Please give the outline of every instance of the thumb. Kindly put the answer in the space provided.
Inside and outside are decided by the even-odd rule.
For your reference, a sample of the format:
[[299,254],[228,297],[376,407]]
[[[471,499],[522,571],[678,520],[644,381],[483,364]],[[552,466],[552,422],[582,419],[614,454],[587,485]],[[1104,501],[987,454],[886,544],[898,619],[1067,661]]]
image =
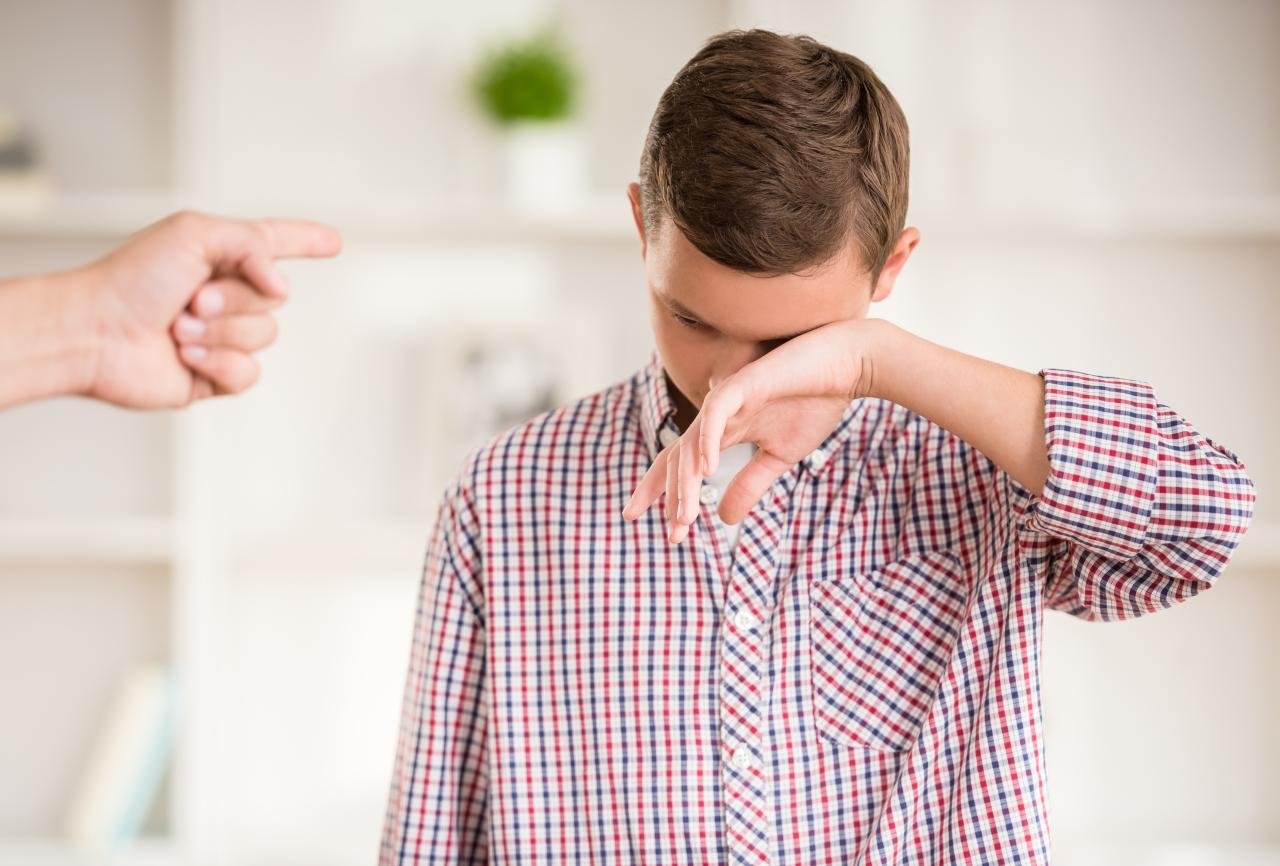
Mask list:
[[736,523],[742,520],[769,490],[777,479],[789,469],[790,465],[760,448],[748,463],[734,478],[724,492],[718,512],[726,523]]
[[206,233],[206,253],[211,265],[217,268],[236,270],[261,293],[268,297],[285,298],[289,295],[290,284],[286,275],[275,264],[275,259],[298,257],[330,257],[341,251],[342,241],[340,235],[330,227],[310,221],[277,219],[241,220],[212,217]]

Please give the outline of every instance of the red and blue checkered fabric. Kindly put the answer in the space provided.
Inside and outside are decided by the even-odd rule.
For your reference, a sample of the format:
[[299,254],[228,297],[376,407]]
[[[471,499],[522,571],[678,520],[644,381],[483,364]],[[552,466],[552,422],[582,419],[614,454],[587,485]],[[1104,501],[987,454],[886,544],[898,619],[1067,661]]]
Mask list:
[[1049,843],[1039,677],[1042,612],[1052,607],[1086,619],[1119,620],[1166,608],[1214,584],[1253,516],[1254,488],[1237,456],[1195,430],[1140,382],[1045,368],[1046,445],[1052,472],[1041,497],[1033,495],[971,446],[926,419],[884,399],[856,400],[826,442],[780,480],[746,519],[735,551],[713,527],[708,504],[684,545],[668,546],[661,503],[632,524],[622,520],[623,506],[658,450],[662,430],[675,430],[664,372],[657,357],[633,379],[517,427],[472,454],[444,498],[426,557],[381,856],[381,864],[830,864],[1047,863]]

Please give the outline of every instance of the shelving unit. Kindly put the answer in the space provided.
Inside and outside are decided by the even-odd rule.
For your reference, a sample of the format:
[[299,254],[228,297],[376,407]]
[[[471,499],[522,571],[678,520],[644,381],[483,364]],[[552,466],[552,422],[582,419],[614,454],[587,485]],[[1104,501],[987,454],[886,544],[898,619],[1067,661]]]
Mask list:
[[[337,208],[331,204],[309,205],[297,202],[283,205],[249,201],[210,205],[209,211],[263,216],[300,214],[340,227],[346,240],[427,244],[478,243],[491,244],[527,243],[540,244],[608,242],[635,243],[635,229],[621,193],[614,198],[591,197],[570,215],[524,213],[499,200],[462,199],[428,205],[394,201],[363,203],[358,207]],[[40,205],[5,208],[0,201],[0,238],[71,238],[117,240],[176,210],[198,206],[192,198],[173,195],[124,192],[104,195],[62,196]]]
[[[304,567],[322,573],[341,573],[357,567],[391,572],[423,553],[431,527],[406,520],[355,524],[334,524],[260,532],[242,531],[225,543],[226,554],[237,566],[265,570]],[[103,519],[46,522],[11,520],[0,523],[0,566],[16,563],[27,564],[81,562],[132,565],[171,565],[178,557],[175,551],[181,533],[173,521],[163,518]],[[1280,526],[1253,524],[1229,566],[1232,573],[1267,579],[1280,571]]]
[[172,560],[173,530],[171,521],[165,518],[101,519],[89,519],[38,521],[9,520],[0,523],[0,562],[52,562],[81,561],[129,564],[169,564]]
[[[392,200],[351,207],[293,202],[283,205],[247,200],[213,206],[220,212],[269,216],[296,213],[340,227],[347,239],[384,243],[443,244],[522,244],[637,243],[635,228],[620,191],[616,196],[593,195],[570,215],[542,215],[516,210],[500,199],[464,198],[427,204]],[[907,222],[923,229],[927,237],[957,240],[999,236],[1021,239],[1076,240],[1185,240],[1197,242],[1274,242],[1280,240],[1280,197],[1197,202],[1125,201],[1064,202],[1056,209],[914,209]],[[36,206],[6,207],[0,200],[0,239],[49,238],[119,240],[149,223],[179,209],[200,206],[190,197],[142,192],[61,196]]]
[[110,855],[71,851],[65,844],[45,841],[0,843],[0,864],[16,866],[185,866],[190,862],[179,849],[168,843],[146,840],[129,849]]

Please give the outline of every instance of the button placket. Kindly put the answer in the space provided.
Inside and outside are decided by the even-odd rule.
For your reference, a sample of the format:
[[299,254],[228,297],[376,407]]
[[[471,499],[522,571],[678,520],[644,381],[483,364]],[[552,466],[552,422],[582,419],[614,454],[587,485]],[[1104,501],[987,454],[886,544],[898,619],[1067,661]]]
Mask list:
[[773,596],[778,551],[759,549],[770,538],[782,540],[786,509],[771,503],[769,507],[754,510],[746,519],[752,525],[750,534],[745,529],[730,566],[726,589],[721,644],[721,731],[724,760],[723,781],[727,805],[726,828],[730,844],[741,843],[734,853],[744,862],[768,863],[772,832],[771,763],[768,752],[768,639],[769,601]]

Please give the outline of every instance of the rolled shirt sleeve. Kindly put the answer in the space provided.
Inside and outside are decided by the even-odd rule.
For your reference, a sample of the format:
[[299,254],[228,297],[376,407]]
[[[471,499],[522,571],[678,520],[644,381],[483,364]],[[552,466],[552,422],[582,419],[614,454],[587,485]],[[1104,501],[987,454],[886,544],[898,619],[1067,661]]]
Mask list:
[[1256,492],[1238,456],[1202,434],[1170,407],[1158,401],[1150,385],[1142,382],[1059,369],[1041,369],[1045,390],[1045,436],[1050,472],[1041,495],[1032,496],[1021,518],[1024,525],[1062,541],[1050,562],[1046,588],[1048,605],[1086,619],[1125,619],[1169,607],[1211,586],[1222,572],[1250,523]]

